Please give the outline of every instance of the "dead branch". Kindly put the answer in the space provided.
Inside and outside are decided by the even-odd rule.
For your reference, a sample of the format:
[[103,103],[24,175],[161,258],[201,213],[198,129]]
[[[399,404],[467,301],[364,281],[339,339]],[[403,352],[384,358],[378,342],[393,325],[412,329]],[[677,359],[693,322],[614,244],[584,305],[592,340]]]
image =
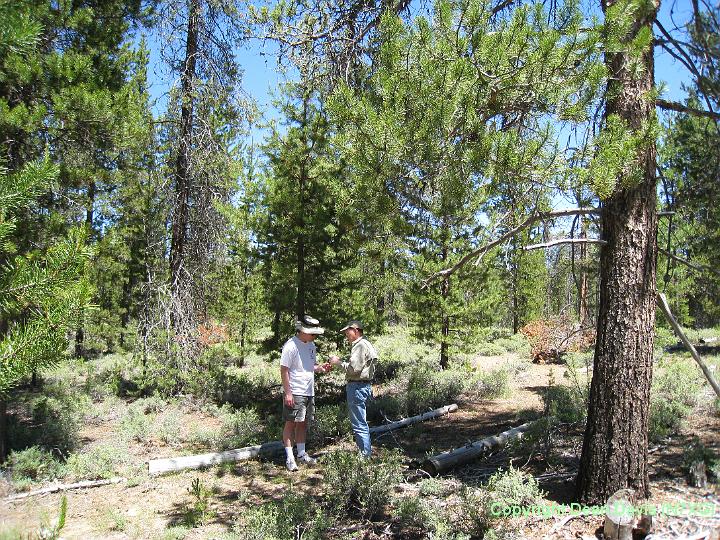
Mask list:
[[564,210],[547,212],[541,212],[536,210],[529,215],[521,224],[507,232],[497,239],[474,250],[462,257],[457,263],[450,267],[440,271],[426,279],[423,286],[426,287],[438,278],[444,278],[449,276],[465,265],[468,261],[485,253],[494,247],[502,243],[533,224],[540,221],[582,214],[593,214],[598,215],[602,213],[602,209],[592,208],[577,208]]
[[659,252],[670,258],[687,266],[690,268],[700,272],[707,272],[711,273],[716,276],[720,277],[720,272],[708,266],[700,265],[691,262],[687,260],[677,256],[668,251],[663,249],[659,249]]
[[608,245],[605,240],[590,238],[563,238],[544,243],[530,245],[522,248],[523,250],[527,251],[552,247],[556,245],[569,244],[591,244]]
[[7,497],[7,501],[12,501],[55,492],[60,491],[65,491],[77,489],[89,488],[118,483],[127,481],[127,479],[122,477],[116,477],[111,479],[101,480],[88,480],[70,484],[58,484],[37,490],[18,494]]
[[690,115],[708,118],[715,120],[720,120],[720,113],[712,111],[707,111],[686,106],[676,102],[673,102],[658,98],[655,105],[665,110],[670,110],[690,114]]
[[690,352],[695,361],[697,362],[711,386],[714,390],[718,397],[720,397],[720,385],[718,385],[709,369],[683,331],[671,312],[666,298],[664,294],[660,293],[658,295],[658,304],[678,336],[683,342]]

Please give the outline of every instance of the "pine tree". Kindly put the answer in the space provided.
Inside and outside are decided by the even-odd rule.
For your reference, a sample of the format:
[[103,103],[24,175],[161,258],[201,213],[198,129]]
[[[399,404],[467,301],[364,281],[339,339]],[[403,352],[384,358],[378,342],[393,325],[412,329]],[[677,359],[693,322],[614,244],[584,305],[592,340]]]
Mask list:
[[38,196],[47,191],[58,175],[57,168],[46,162],[27,164],[20,172],[10,175],[0,170],[0,256],[3,260],[0,282],[0,458],[5,458],[5,404],[13,388],[31,373],[52,367],[61,360],[68,346],[67,333],[78,325],[90,297],[91,289],[86,278],[87,264],[91,254],[86,245],[86,233],[81,229],[71,230],[68,237],[56,243],[42,257],[32,256],[17,252],[17,247],[11,240],[16,227],[16,215],[33,205]]
[[285,133],[274,131],[265,147],[268,162],[263,199],[263,221],[259,229],[258,239],[263,265],[268,307],[273,316],[273,342],[268,344],[274,349],[291,328],[290,324],[294,318],[305,313],[322,313],[323,320],[342,320],[350,306],[340,298],[341,291],[352,288],[354,283],[341,278],[355,256],[347,239],[351,224],[338,213],[338,200],[345,191],[341,165],[330,146],[331,133],[327,117],[316,95],[302,83],[288,86],[283,111],[287,129]]

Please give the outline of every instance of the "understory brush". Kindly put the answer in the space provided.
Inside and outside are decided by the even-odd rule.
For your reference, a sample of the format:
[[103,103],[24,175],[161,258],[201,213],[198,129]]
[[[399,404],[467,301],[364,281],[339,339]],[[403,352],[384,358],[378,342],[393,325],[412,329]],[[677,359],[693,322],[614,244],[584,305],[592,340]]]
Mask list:
[[441,508],[436,508],[428,501],[418,496],[409,496],[395,500],[394,517],[402,527],[401,536],[418,537],[422,536],[438,540],[469,540],[470,536],[462,532],[457,531],[449,514]]
[[128,447],[121,441],[110,441],[85,448],[78,452],[69,455],[65,465],[65,477],[74,481],[108,479],[117,476],[123,476],[127,467],[132,463]]
[[330,441],[334,440],[347,435],[351,432],[351,427],[348,415],[347,406],[345,403],[337,404],[324,405],[317,407],[313,420],[308,432],[308,435],[312,443],[319,445],[323,445]]
[[475,489],[465,488],[461,494],[460,529],[474,536],[485,538],[495,538],[501,536],[514,509],[528,508],[540,503],[545,494],[541,490],[536,479],[520,470],[511,467],[506,471],[501,470],[490,477],[486,486],[482,489]]
[[75,393],[72,387],[62,381],[42,386],[42,394],[31,392],[15,403],[13,414],[9,415],[7,426],[11,450],[20,450],[34,446],[39,446],[63,456],[78,446],[78,433],[85,413],[90,407],[91,403],[87,396]]
[[14,451],[9,455],[7,465],[11,474],[10,476],[16,489],[21,490],[28,489],[34,483],[61,478],[64,474],[64,466],[53,453],[38,446],[33,446],[23,450]]
[[244,540],[284,540],[294,538],[317,540],[327,538],[328,529],[340,520],[361,518],[368,519],[381,513],[391,493],[402,477],[400,453],[386,452],[370,459],[365,459],[355,453],[343,452],[332,452],[324,457],[324,483],[326,490],[320,499],[289,491],[279,500],[255,506],[244,512],[240,522],[234,528],[232,537]]
[[369,518],[380,513],[395,486],[401,479],[401,453],[389,451],[367,460],[355,452],[338,451],[327,454],[324,458],[324,481],[328,489],[324,499],[330,511],[337,515],[356,516]]
[[720,482],[720,456],[710,448],[706,447],[697,437],[694,437],[686,451],[683,457],[683,469],[686,473],[690,473],[691,468],[698,462],[702,462],[704,465],[708,474],[708,479],[717,483]]
[[286,494],[278,501],[269,502],[252,508],[244,513],[242,522],[234,528],[235,537],[241,540],[283,540],[297,538],[302,538],[308,540],[322,540],[326,537],[326,533],[333,522],[332,517],[325,514],[320,504],[311,497],[303,496],[291,492]]
[[652,382],[649,427],[649,437],[651,441],[658,441],[678,431],[684,420],[699,403],[701,391],[705,382],[703,375],[692,359],[669,356],[658,363],[657,370]]

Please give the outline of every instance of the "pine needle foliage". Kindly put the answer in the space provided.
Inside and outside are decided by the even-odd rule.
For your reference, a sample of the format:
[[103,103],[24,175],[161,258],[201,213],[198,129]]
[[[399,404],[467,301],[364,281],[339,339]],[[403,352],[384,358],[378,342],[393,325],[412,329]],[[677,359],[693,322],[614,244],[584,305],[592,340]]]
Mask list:
[[29,374],[55,365],[61,358],[68,345],[67,334],[78,325],[90,296],[90,286],[85,277],[87,264],[91,254],[86,244],[86,232],[81,229],[72,229],[67,237],[58,241],[43,254],[16,254],[9,236],[14,229],[16,214],[31,205],[35,197],[47,189],[49,184],[57,176],[57,169],[47,161],[30,163],[18,173],[10,175],[0,170],[0,288],[0,321],[3,332],[0,342],[0,399],[5,398],[10,390]]

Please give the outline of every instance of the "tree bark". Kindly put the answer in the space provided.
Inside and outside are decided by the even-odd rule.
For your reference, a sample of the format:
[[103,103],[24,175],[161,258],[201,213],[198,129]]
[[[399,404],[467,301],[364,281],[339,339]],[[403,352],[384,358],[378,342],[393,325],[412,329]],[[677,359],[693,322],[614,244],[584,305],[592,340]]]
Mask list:
[[[447,301],[450,291],[450,277],[446,275],[441,282],[441,295],[443,303],[441,309],[441,336],[440,359],[440,367],[443,369],[447,368],[449,361],[449,339],[450,319],[447,310]],[[449,241],[447,238],[443,238],[443,246],[441,255],[441,259],[444,267],[448,259],[448,249],[447,245]],[[446,231],[447,229],[446,224],[443,224]]]
[[190,155],[192,147],[194,99],[194,81],[196,77],[196,63],[198,51],[198,30],[201,11],[200,0],[189,0],[189,7],[185,55],[181,77],[181,113],[179,135],[179,146],[175,166],[175,193],[176,197],[172,228],[172,235],[170,255],[170,273],[171,285],[175,290],[179,287],[182,278],[181,274],[185,257],[185,249],[188,237],[190,190]]
[[7,429],[7,402],[4,397],[0,397],[0,462],[4,462],[7,457],[7,446],[8,442]]
[[[298,189],[299,205],[297,247],[297,287],[296,310],[298,319],[302,319],[306,312],[306,295],[305,272],[305,206],[306,202],[305,193],[308,188],[307,184],[308,180],[308,161],[311,156],[307,155],[301,160],[298,178]],[[302,126],[303,132],[307,129],[308,123],[308,106],[309,96],[307,91],[303,98],[303,119]]]
[[[92,241],[93,234],[94,212],[94,206],[96,194],[96,184],[94,180],[90,180],[87,190],[87,199],[86,218],[85,223],[90,235],[88,238],[88,242]],[[84,343],[85,335],[83,321],[81,321],[80,324],[76,330],[74,356],[77,358],[81,358],[85,355]]]
[[[634,172],[639,172],[641,180],[619,176],[614,191],[606,202],[602,215],[602,238],[608,242],[600,251],[600,298],[594,366],[589,402],[589,410],[576,489],[578,500],[590,504],[601,504],[621,488],[633,488],[641,499],[649,496],[647,437],[655,319],[657,238],[656,183],[656,150],[654,141],[649,141],[638,150]],[[634,76],[630,56],[626,52],[605,53],[605,61],[609,71],[605,117],[616,114],[639,135],[654,113],[653,103],[648,98],[654,84],[653,50],[651,46],[642,56],[643,71]],[[654,5],[642,4],[645,11],[638,14],[627,41],[635,37],[642,27],[651,27],[659,2]],[[612,0],[602,4],[604,10],[616,2]]]

